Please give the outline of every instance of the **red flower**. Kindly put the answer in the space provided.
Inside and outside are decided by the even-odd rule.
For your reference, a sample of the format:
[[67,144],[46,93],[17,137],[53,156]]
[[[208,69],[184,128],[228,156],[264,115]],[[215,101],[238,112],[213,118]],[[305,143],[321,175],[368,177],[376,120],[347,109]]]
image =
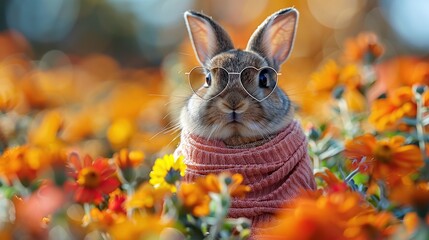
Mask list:
[[121,192],[116,192],[116,191],[111,194],[108,205],[108,209],[115,213],[121,213],[126,214],[125,206],[126,196],[126,195]]
[[94,162],[90,156],[86,155],[82,161],[77,154],[73,153],[70,156],[69,160],[72,170],[70,174],[76,181],[70,184],[75,193],[74,196],[75,201],[82,203],[100,203],[103,199],[103,194],[109,194],[119,187],[120,183],[115,174],[116,170],[114,166],[110,165],[106,159],[102,158],[97,158]]

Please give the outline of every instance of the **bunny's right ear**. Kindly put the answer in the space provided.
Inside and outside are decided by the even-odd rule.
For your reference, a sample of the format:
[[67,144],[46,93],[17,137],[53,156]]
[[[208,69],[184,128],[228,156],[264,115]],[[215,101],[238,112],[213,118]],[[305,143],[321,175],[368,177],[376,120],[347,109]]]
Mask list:
[[184,15],[186,24],[193,47],[196,54],[199,62],[204,66],[206,66],[207,62],[213,57],[218,54],[232,49],[234,48],[232,42],[230,38],[223,28],[211,19],[203,14],[191,11],[187,11]]

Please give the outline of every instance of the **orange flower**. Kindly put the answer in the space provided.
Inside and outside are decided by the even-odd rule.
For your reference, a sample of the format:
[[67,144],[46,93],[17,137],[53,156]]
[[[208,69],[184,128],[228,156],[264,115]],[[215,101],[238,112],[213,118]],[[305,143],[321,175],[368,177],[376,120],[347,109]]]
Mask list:
[[110,209],[105,210],[101,210],[97,208],[92,208],[88,215],[84,215],[83,219],[82,220],[83,226],[89,226],[94,228],[98,230],[106,230],[110,227],[123,222],[126,220],[126,216],[123,214],[119,214],[110,210]]
[[337,176],[328,169],[325,169],[325,171],[316,173],[315,176],[316,177],[320,178],[326,183],[328,192],[341,192],[349,189],[346,183],[338,178]]
[[387,239],[395,233],[398,221],[391,213],[387,212],[382,212],[374,214],[362,214],[352,218],[348,221],[347,226],[344,232],[345,237],[349,239],[358,240],[376,239],[378,240]]
[[423,160],[419,148],[413,145],[404,145],[406,139],[398,135],[389,139],[377,140],[372,134],[366,134],[345,142],[345,156],[351,160],[351,165],[353,169],[358,168],[362,172],[369,172],[374,179],[384,179],[390,181],[394,181],[414,172],[423,165]]
[[383,46],[379,42],[377,36],[373,33],[368,32],[364,32],[359,34],[356,38],[352,39],[348,39],[345,43],[344,57],[346,61],[356,62],[373,63],[375,59],[379,57],[383,54],[384,50]]
[[[149,215],[136,215],[131,219],[112,225],[108,230],[108,232],[112,238],[118,240],[141,239],[160,239],[160,236],[163,230],[172,226],[172,222],[165,219],[162,219],[157,216]],[[164,239],[170,239],[169,237]]]
[[[231,197],[238,197],[243,198],[245,194],[251,191],[251,189],[250,187],[246,185],[242,185],[243,181],[243,176],[240,174],[236,174],[238,173],[234,174],[230,177],[226,176],[225,180],[228,186],[228,191]],[[230,183],[228,182],[231,181]]]
[[[417,112],[417,108],[414,99],[413,92],[411,87],[402,87],[396,89],[385,99],[378,99],[373,102],[371,109],[371,113],[369,117],[369,122],[373,124],[378,131],[393,130],[400,128],[401,129],[406,130],[406,126],[399,121],[405,117],[411,118],[415,118]],[[424,102],[424,106],[429,106],[429,91],[426,91],[423,95]]]
[[222,193],[226,193],[233,197],[243,197],[246,193],[251,191],[250,187],[242,184],[243,180],[243,176],[237,173],[232,175],[227,173],[223,173],[218,176],[214,175],[215,174],[210,174],[202,178],[196,179],[196,183],[200,185],[203,190],[204,188],[206,192]]
[[355,192],[339,192],[326,195],[322,195],[317,198],[301,197],[296,198],[293,202],[293,208],[287,208],[283,210],[279,216],[279,221],[276,226],[261,234],[257,239],[269,240],[292,239],[302,239],[300,240],[313,239],[327,240],[336,239],[347,239],[343,234],[349,220],[361,213],[368,213],[369,209],[367,205],[363,204],[363,200],[359,194]]
[[72,170],[71,175],[76,181],[70,184],[70,186],[75,192],[74,198],[76,202],[85,203],[101,203],[104,194],[108,194],[114,191],[120,184],[115,174],[116,169],[108,163],[107,159],[99,158],[93,161],[89,155],[86,155],[82,162],[77,154],[73,153],[70,156],[69,160]]
[[365,100],[364,96],[360,93],[358,89],[361,84],[361,78],[358,67],[354,65],[347,65],[344,67],[340,67],[334,60],[329,60],[325,65],[320,71],[313,74],[309,83],[309,89],[314,92],[318,95],[325,93],[331,94],[336,88],[341,86],[345,88],[343,95],[343,97],[347,102],[351,110],[356,111],[360,111],[364,110],[365,106]]
[[4,178],[8,183],[12,183],[14,179],[18,178],[24,185],[28,184],[36,178],[39,172],[47,166],[49,162],[49,157],[39,148],[32,147],[25,145],[26,146],[21,146],[7,149],[0,157],[0,177]]
[[198,184],[190,183],[183,182],[180,187],[178,193],[178,197],[183,204],[185,208],[189,211],[195,216],[200,217],[208,215],[210,212],[209,206],[210,202],[210,198],[205,190]]
[[426,216],[429,217],[429,182],[417,182],[417,183],[413,181],[409,178],[402,178],[400,182],[396,187],[391,189],[390,199],[394,202],[404,205],[412,206],[419,216],[423,218]]
[[0,112],[6,112],[11,110],[15,107],[18,102],[18,95],[19,97],[18,91],[16,87],[9,79],[5,78],[1,78],[1,75],[0,77]]
[[374,96],[377,96],[384,92],[391,93],[397,89],[403,86],[411,86],[415,84],[420,84],[429,85],[429,61],[424,58],[419,58],[406,56],[404,57],[398,57],[381,63],[376,65],[375,68],[377,72],[377,81],[374,86],[372,90],[374,92]]
[[331,92],[334,88],[340,85],[350,86],[352,88],[359,86],[361,79],[358,67],[354,65],[348,65],[344,67],[340,67],[335,61],[329,60],[323,67],[319,72],[314,73],[311,77],[310,83],[309,84],[311,89],[313,89],[317,92],[323,91],[327,91]]
[[143,152],[139,151],[130,151],[126,149],[122,149],[118,152],[114,156],[115,161],[119,168],[124,169],[138,166],[139,165],[144,161],[145,156]]
[[139,208],[145,208],[149,209],[154,208],[157,212],[161,212],[164,200],[171,192],[166,188],[156,188],[152,185],[146,182],[140,186],[135,193],[126,203],[126,209]]
[[[403,220],[404,225],[406,229],[407,234],[410,236],[412,236],[418,229],[420,224],[422,224],[422,222],[416,212],[411,212],[406,214]],[[427,224],[429,227],[429,216],[428,214],[423,222]]]

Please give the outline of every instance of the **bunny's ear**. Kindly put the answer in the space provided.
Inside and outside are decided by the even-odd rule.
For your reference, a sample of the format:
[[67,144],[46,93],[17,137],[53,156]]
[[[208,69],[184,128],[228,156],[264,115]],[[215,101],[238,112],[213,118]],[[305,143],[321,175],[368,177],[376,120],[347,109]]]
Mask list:
[[199,61],[204,67],[210,59],[216,55],[222,52],[230,50],[234,48],[232,42],[230,38],[223,28],[216,23],[211,18],[199,13],[191,11],[187,11],[184,15],[186,24],[193,47]]
[[288,58],[292,49],[296,31],[299,12],[294,8],[288,8],[279,11],[267,18],[256,30],[251,37],[247,46],[247,50],[253,51],[259,54],[267,60],[274,68],[278,69],[283,62]]

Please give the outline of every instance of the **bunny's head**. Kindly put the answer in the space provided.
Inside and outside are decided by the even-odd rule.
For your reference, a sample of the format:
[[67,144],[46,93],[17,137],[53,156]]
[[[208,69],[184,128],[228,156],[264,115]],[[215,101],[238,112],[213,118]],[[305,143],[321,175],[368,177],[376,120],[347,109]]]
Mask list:
[[224,140],[233,137],[262,138],[275,134],[287,126],[293,117],[293,108],[288,97],[277,85],[278,71],[281,65],[289,56],[293,45],[299,13],[293,8],[289,8],[278,11],[264,21],[256,30],[251,37],[245,50],[235,49],[230,38],[223,28],[211,19],[203,14],[189,11],[185,13],[185,20],[192,44],[198,60],[202,66],[194,69],[189,73],[189,79],[194,92],[182,110],[180,119],[182,128],[191,133],[205,138]]

